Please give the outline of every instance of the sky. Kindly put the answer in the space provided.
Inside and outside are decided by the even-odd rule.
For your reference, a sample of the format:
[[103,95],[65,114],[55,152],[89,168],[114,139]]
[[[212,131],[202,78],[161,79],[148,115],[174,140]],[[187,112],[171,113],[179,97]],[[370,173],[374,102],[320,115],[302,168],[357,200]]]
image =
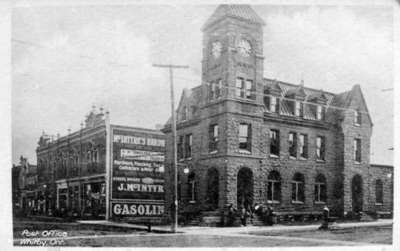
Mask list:
[[[12,123],[12,162],[17,163],[21,155],[26,156],[31,163],[36,163],[36,146],[41,133],[66,135],[68,129],[78,130],[93,104],[110,111],[111,123],[116,124],[152,128],[157,124],[164,124],[170,115],[168,70],[152,67],[153,63],[169,63],[189,65],[189,69],[175,70],[175,94],[177,102],[183,89],[199,85],[201,80],[202,36],[201,27],[217,6],[211,5],[79,5],[73,6],[14,7],[12,14],[12,93],[11,101]],[[305,86],[337,93],[349,90],[356,84],[360,84],[374,124],[371,142],[371,163],[393,164],[393,124],[393,64],[393,9],[389,6],[362,6],[280,5],[253,5],[254,9],[266,23],[264,27],[264,77],[272,78],[297,84],[303,79]]]

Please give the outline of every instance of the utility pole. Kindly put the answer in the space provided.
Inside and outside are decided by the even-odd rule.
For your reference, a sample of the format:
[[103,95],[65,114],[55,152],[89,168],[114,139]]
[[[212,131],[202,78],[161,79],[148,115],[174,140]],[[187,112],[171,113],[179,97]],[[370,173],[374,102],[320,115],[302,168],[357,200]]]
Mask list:
[[186,69],[190,67],[186,65],[158,64],[153,64],[153,67],[166,68],[170,69],[169,70],[170,80],[170,88],[171,110],[172,129],[173,143],[173,159],[174,181],[174,219],[172,227],[172,231],[175,233],[177,231],[178,223],[178,179],[177,160],[176,137],[176,122],[175,113],[174,96],[173,73],[173,69]]

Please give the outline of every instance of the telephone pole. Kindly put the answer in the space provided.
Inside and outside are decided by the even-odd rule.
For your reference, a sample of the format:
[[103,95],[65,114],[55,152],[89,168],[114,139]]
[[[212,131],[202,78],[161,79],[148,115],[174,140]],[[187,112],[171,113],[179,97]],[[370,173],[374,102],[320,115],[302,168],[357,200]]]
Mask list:
[[153,67],[166,68],[170,69],[169,70],[170,80],[170,88],[171,110],[172,129],[173,143],[173,159],[174,181],[174,199],[173,197],[174,203],[174,218],[172,226],[172,231],[175,232],[177,231],[178,223],[178,179],[177,160],[176,137],[176,121],[175,114],[174,95],[173,74],[173,70],[176,69],[186,69],[190,67],[186,65],[159,64],[153,64]]

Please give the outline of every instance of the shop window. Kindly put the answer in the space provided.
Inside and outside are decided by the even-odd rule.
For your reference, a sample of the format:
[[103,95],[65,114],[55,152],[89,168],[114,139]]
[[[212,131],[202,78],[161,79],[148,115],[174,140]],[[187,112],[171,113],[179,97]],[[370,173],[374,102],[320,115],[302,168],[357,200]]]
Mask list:
[[267,185],[267,199],[269,203],[279,203],[281,199],[281,178],[279,172],[275,171],[271,171],[268,176]]
[[304,175],[300,173],[296,173],[293,178],[292,183],[292,203],[304,203],[304,197],[305,199],[304,190]]
[[327,195],[326,188],[326,180],[324,175],[320,174],[316,177],[315,184],[314,194],[315,202],[326,202]]
[[379,179],[377,180],[376,181],[375,188],[376,204],[383,204],[383,184],[381,180]]
[[270,138],[270,155],[273,156],[279,156],[280,152],[280,143],[279,130],[272,129],[269,134]]

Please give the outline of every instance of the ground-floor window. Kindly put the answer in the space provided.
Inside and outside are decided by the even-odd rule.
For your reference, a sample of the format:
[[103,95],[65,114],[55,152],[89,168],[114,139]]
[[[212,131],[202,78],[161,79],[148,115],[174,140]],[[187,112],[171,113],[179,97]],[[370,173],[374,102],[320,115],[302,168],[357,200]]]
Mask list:
[[320,174],[318,175],[317,176],[315,182],[315,187],[314,191],[315,199],[314,197],[315,202],[326,202],[327,193],[326,192],[326,180],[324,176],[325,175]]
[[293,177],[292,184],[292,203],[304,203],[304,197],[305,199],[304,192],[304,175],[300,173],[296,173]]
[[383,184],[381,180],[379,179],[377,180],[376,181],[375,187],[376,203],[379,204],[383,204]]
[[279,203],[281,199],[281,178],[279,172],[275,171],[271,171],[269,175],[268,174],[267,187],[267,198],[268,202],[273,203]]

